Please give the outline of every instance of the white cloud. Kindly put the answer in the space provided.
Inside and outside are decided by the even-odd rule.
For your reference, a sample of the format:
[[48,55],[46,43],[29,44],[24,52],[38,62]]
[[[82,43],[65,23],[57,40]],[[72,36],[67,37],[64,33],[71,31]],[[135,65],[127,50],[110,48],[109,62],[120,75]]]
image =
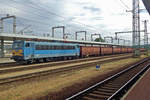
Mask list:
[[[52,26],[65,25],[66,27],[66,32],[71,33],[73,37],[75,31],[84,30],[88,30],[89,35],[96,32],[100,33],[104,33],[101,35],[105,36],[109,35],[113,36],[114,35],[109,33],[113,33],[116,31],[122,31],[131,30],[132,28],[132,15],[130,12],[126,12],[126,10],[131,10],[132,6],[132,0],[123,0],[124,2],[131,9],[127,9],[120,1],[121,0],[28,0],[30,1],[24,0],[7,0],[5,1],[3,0],[0,5],[1,6],[0,11],[0,12],[5,14],[7,13],[11,14],[15,14],[18,17],[22,17],[31,20],[24,20],[20,18],[19,19],[23,24],[27,25],[31,24],[34,31],[38,33],[38,32],[43,33],[49,33],[51,32],[51,28]],[[147,13],[141,13],[141,20],[148,19],[149,19],[149,14]],[[56,31],[57,34],[56,34],[58,38],[62,37],[61,29]],[[145,8],[144,7],[141,1],[141,8]],[[57,16],[62,16],[65,18],[59,17]],[[83,23],[84,24],[79,24],[79,23]],[[127,37],[129,36],[124,36]]]

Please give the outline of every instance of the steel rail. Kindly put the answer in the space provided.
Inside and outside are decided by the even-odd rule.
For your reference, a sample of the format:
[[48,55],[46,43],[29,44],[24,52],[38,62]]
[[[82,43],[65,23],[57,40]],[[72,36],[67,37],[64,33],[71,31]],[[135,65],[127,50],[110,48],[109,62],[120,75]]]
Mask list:
[[[82,58],[69,60],[70,61],[82,61],[90,59],[89,60],[100,58],[105,58],[109,57],[118,56],[129,54],[132,54],[130,53],[125,53],[121,54],[107,55],[97,56],[91,57],[93,56],[86,58]],[[25,64],[21,64],[14,62],[8,62],[6,63],[0,63],[0,68],[11,67],[21,66]],[[57,60],[61,63],[62,62],[68,62],[68,60],[67,60],[65,61],[61,60]],[[29,65],[40,64],[38,63],[31,63],[33,64],[29,64]],[[51,61],[47,63],[52,63],[56,61]],[[57,61],[57,63],[58,63],[58,62]],[[44,64],[44,63],[43,62],[43,64]],[[45,64],[46,64],[46,63],[45,62]],[[27,63],[27,65],[28,65],[28,64]]]
[[[108,83],[106,82],[110,83],[107,81],[114,80],[114,78],[115,78],[126,72],[129,71],[129,70],[134,68],[139,65],[144,63],[145,62],[149,60],[149,58],[147,58],[139,62],[134,65],[133,65],[130,67],[129,67],[126,69],[108,78],[102,81],[101,81],[98,83],[80,92],[79,92],[76,94],[70,97],[66,98],[66,100],[83,100],[81,98],[82,96],[90,93],[96,89],[98,87],[102,86],[106,83]],[[115,96],[119,94],[120,90],[121,92],[123,88],[124,89],[127,85],[128,84],[133,80],[136,78],[134,77],[136,77],[148,67],[150,66],[150,64],[147,64],[149,65],[145,65],[147,66],[145,67],[139,72],[127,82],[125,83],[127,84],[125,84],[118,89],[117,91],[107,98],[107,100],[111,100],[114,99]]]
[[[91,63],[87,63],[78,65],[75,65],[67,67],[60,68],[48,70],[35,72],[22,74],[23,75],[18,75],[4,78],[0,78],[0,85],[7,83],[9,83],[22,80],[32,78],[46,75],[50,74],[53,75],[51,74],[56,74],[62,72],[73,70],[83,69],[84,68],[92,66],[90,65],[95,65],[95,62]],[[111,59],[97,62],[100,63],[102,63],[100,64],[107,62],[111,62],[112,61],[128,58],[132,56],[128,56],[124,57],[121,57],[114,59],[115,58]]]
[[39,64],[35,64],[23,66],[24,65],[20,66],[12,67],[4,68],[0,68],[0,74],[4,74],[9,72],[13,72],[25,70],[36,69],[41,68],[52,67],[60,65],[64,65],[72,63],[80,63],[80,62],[93,60],[94,62],[94,60],[103,59],[101,60],[105,59],[113,57],[113,58],[118,57],[125,56],[123,55],[114,55],[112,56],[108,56],[100,57],[96,57],[87,59],[75,60],[65,61],[55,62],[51,62]]

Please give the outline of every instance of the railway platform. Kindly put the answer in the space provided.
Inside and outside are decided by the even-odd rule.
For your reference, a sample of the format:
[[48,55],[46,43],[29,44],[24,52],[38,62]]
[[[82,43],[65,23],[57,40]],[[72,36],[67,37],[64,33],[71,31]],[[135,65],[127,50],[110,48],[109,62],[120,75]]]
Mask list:
[[150,100],[150,93],[149,95],[150,91],[150,86],[149,88],[150,80],[150,69],[140,78],[141,79],[137,81],[135,85],[131,88],[127,94],[123,99],[124,100]]
[[13,60],[8,57],[4,58],[0,58],[0,64],[3,63],[7,63],[14,62],[14,60]]

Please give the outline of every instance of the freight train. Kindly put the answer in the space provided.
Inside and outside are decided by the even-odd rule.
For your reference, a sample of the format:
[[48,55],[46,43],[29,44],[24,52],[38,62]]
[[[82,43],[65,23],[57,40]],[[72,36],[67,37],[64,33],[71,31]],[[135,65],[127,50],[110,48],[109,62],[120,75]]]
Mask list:
[[99,46],[82,46],[78,44],[69,43],[53,42],[46,42],[30,41],[16,40],[13,42],[12,49],[12,60],[13,58],[16,62],[23,63],[28,63],[39,62],[43,62],[51,60],[58,58],[65,59],[70,59],[82,57],[93,56],[107,55],[112,54],[129,53],[133,52],[133,49],[131,48],[123,47],[119,47]]

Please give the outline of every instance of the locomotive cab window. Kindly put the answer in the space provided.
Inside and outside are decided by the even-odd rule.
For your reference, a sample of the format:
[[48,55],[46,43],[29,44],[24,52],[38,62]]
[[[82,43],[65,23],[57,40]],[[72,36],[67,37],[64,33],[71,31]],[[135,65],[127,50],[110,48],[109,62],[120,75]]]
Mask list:
[[14,43],[13,43],[12,47],[13,49],[22,48],[23,44],[24,43],[18,42]]
[[30,47],[30,43],[26,43],[25,47]]

